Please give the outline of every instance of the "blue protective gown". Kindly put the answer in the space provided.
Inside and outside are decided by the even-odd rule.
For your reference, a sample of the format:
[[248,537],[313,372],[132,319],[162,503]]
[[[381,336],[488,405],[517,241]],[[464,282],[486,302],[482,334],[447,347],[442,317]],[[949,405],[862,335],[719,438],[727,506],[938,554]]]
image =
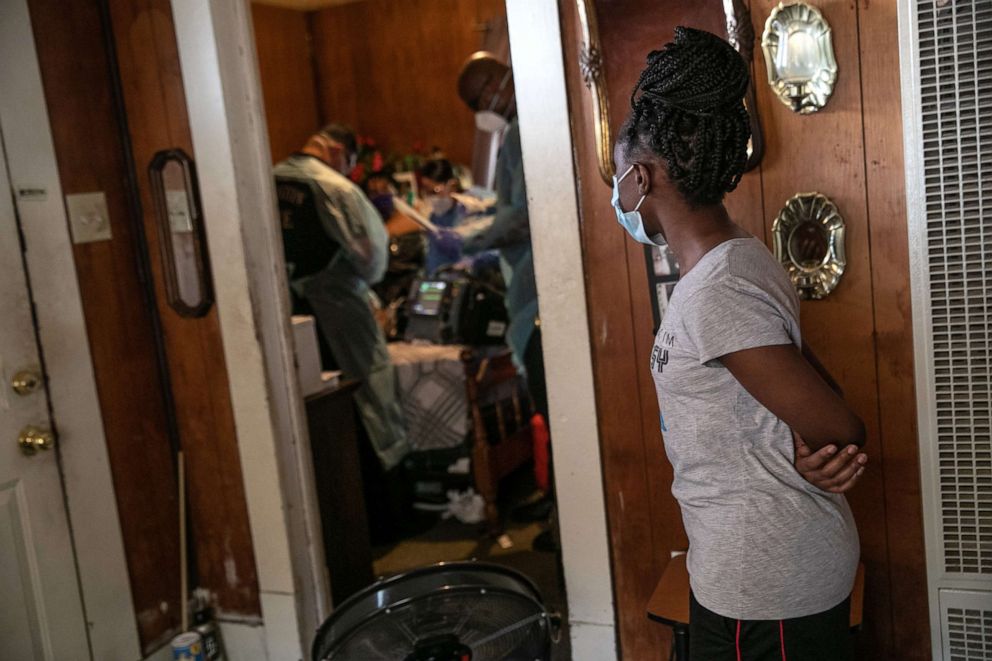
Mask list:
[[464,252],[470,254],[489,249],[498,249],[504,277],[507,286],[506,305],[510,319],[507,340],[519,368],[523,369],[525,352],[538,318],[538,304],[530,239],[529,219],[518,122],[515,117],[508,126],[497,161],[495,178],[496,198],[495,213],[490,222],[484,225],[473,225],[470,235],[466,236],[463,247]]
[[316,158],[302,154],[294,154],[274,167],[276,179],[315,183],[319,192],[318,213],[326,235],[340,248],[323,269],[309,276],[294,278],[290,263],[290,283],[296,293],[305,298],[315,312],[317,326],[331,350],[335,360],[346,375],[361,380],[362,384],[355,396],[355,402],[371,442],[380,460],[387,470],[398,464],[409,451],[402,412],[397,396],[395,373],[389,357],[384,336],[372,313],[369,297],[369,287],[383,279],[388,261],[388,237],[380,215],[357,185]]

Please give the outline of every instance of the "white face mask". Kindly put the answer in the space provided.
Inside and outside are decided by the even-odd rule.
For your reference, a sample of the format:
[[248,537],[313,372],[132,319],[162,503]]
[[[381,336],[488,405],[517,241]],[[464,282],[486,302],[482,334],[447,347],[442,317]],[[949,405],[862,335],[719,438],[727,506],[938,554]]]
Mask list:
[[477,112],[475,118],[476,127],[480,131],[487,133],[495,133],[504,130],[508,125],[508,121],[496,112],[489,110]]
[[477,129],[483,132],[490,133],[494,133],[504,130],[508,125],[508,120],[494,110],[511,76],[511,72],[509,69],[504,76],[499,86],[497,92],[493,95],[488,109],[480,111],[475,114],[475,120]]

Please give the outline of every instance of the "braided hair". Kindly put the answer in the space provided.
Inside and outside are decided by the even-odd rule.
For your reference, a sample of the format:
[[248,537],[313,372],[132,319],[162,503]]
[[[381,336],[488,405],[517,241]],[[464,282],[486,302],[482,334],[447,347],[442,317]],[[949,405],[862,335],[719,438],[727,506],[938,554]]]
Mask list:
[[746,149],[750,134],[748,115],[742,100],[749,82],[749,72],[744,60],[727,42],[708,32],[679,26],[675,30],[675,40],[658,51],[652,51],[631,95],[631,113],[619,133],[625,150],[647,151],[665,160],[668,176],[691,205],[713,204],[721,201],[725,193],[733,190],[741,179],[747,158]]

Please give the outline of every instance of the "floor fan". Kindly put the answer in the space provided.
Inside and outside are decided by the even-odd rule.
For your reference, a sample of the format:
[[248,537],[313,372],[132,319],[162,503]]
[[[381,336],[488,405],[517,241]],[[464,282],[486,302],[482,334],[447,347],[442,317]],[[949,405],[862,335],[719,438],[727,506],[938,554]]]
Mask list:
[[524,575],[503,566],[474,562],[452,562],[433,565],[380,580],[342,603],[318,630],[312,649],[312,661],[481,661],[512,660],[545,661],[550,659],[552,640],[559,623],[558,616],[548,612],[535,585]]

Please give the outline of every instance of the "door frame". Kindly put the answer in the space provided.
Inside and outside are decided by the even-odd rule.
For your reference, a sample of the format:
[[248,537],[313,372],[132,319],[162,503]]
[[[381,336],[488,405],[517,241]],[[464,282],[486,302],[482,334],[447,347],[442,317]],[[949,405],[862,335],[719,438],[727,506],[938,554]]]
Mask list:
[[[269,149],[248,0],[171,0],[198,172],[211,185],[201,187],[224,344],[231,372],[232,392],[259,575],[263,615],[270,646],[286,640],[294,623],[306,650],[314,623],[327,615],[329,600],[319,532],[307,433],[293,365],[284,265],[277,222]],[[614,608],[603,490],[588,487],[602,481],[574,170],[567,156],[572,153],[558,6],[554,0],[506,0],[511,44],[518,73],[515,77],[529,199],[552,425],[568,445],[556,453],[556,476],[573,653],[576,658],[608,659],[617,657]],[[270,632],[273,605],[280,605],[281,632]],[[294,590],[289,572],[306,577]],[[279,530],[287,531],[285,538],[273,539],[268,533]]]
[[[29,12],[26,0],[7,0],[0,10],[0,60],[6,63],[0,72],[0,120],[4,127],[5,146],[13,197],[25,246],[25,262],[35,310],[40,352],[44,356],[53,422],[59,433],[58,449],[65,502],[93,658],[137,659],[141,657],[136,626],[121,626],[121,622],[136,622],[104,431],[65,208]],[[45,194],[35,199],[18,194],[21,188],[41,189]]]
[[265,643],[269,659],[306,658],[317,626],[329,615],[331,603],[303,398],[299,388],[290,323],[290,305],[250,9],[249,0],[172,0],[173,17],[197,172],[201,182],[200,191],[219,316],[258,575]]
[[506,0],[506,7],[530,219],[532,248],[540,309],[542,339],[554,453],[556,495],[573,655],[578,659],[612,660],[619,656],[599,433],[583,260],[577,182],[566,81],[560,11],[556,0]]

